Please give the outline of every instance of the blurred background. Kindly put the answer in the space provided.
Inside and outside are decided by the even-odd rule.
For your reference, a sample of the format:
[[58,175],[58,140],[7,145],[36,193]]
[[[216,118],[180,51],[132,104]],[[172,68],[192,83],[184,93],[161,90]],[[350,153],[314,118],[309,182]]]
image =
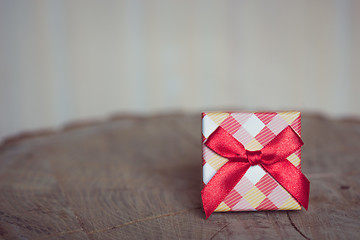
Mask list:
[[209,110],[237,109],[246,110],[297,110],[320,113],[332,117],[360,116],[359,92],[360,88],[360,1],[340,0],[295,1],[283,0],[245,1],[145,0],[101,1],[77,0],[57,1],[0,0],[0,141],[9,136],[25,131],[62,126],[72,121],[105,118],[113,114],[124,113],[149,114],[181,111],[194,113]]

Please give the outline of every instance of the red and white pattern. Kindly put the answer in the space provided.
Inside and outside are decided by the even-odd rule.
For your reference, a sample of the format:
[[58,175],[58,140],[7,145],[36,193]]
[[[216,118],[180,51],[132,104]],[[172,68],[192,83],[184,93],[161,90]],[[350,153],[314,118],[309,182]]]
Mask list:
[[[202,114],[203,143],[217,127],[220,126],[240,142],[243,144],[246,149],[252,151],[259,150],[272,140],[284,129],[290,125],[301,137],[301,117],[299,112],[243,112],[210,112]],[[266,210],[281,210],[302,209],[297,201],[270,175],[259,166],[251,166],[243,177],[215,211],[243,211]],[[216,173],[228,160],[214,152],[203,144],[203,184],[207,184]],[[287,158],[295,166],[300,169],[301,167],[301,148]]]

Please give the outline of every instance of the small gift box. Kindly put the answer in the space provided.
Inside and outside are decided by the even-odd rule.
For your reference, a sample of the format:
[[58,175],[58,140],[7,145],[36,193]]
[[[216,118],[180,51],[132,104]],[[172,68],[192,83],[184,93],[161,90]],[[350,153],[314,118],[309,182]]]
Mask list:
[[203,183],[202,196],[204,210],[207,218],[214,212],[272,210],[300,210],[302,205],[307,210],[310,184],[301,171],[301,147],[303,143],[301,139],[301,117],[300,112],[203,112],[202,117]]

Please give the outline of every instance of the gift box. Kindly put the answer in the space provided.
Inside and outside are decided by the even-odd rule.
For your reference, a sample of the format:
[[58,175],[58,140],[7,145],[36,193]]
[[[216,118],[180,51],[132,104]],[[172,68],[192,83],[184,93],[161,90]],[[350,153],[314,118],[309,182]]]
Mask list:
[[203,112],[202,118],[203,188],[201,192],[204,210],[207,218],[214,212],[273,210],[300,210],[302,205],[307,210],[309,194],[309,182],[301,171],[301,147],[303,143],[301,139],[301,112]]

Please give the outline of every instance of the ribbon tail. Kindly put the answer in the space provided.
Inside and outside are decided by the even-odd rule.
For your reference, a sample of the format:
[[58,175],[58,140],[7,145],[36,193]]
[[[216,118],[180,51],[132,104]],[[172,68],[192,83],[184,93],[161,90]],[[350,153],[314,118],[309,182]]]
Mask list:
[[310,185],[309,180],[305,177],[306,176],[290,162],[287,159],[270,164],[260,164],[282,187],[290,193],[295,200],[307,210],[308,208]]
[[225,165],[221,167],[218,171],[203,189],[201,192],[204,210],[206,215],[206,219],[212,214],[219,205],[237,184],[241,179],[244,175],[250,166],[250,164],[245,162],[234,162],[228,161]]

